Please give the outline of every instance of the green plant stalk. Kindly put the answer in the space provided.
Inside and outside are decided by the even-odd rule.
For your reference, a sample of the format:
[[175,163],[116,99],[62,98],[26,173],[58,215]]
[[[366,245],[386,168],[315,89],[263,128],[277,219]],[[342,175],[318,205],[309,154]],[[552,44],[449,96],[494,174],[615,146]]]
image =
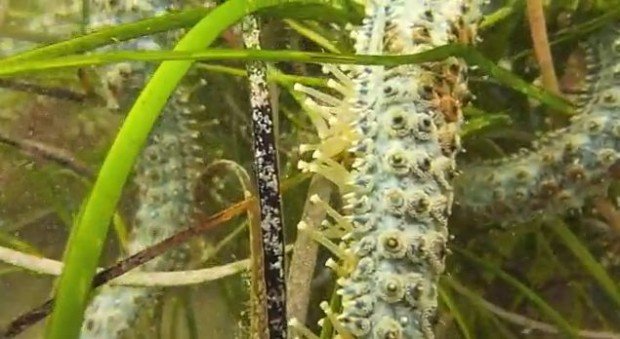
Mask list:
[[[308,86],[312,86],[328,88],[326,79],[319,77],[301,76],[282,73],[276,68],[272,67],[268,67],[268,79],[274,81],[283,86],[292,88],[295,83],[301,83]],[[245,69],[238,68],[227,66],[212,64],[201,63],[196,65],[196,68],[209,71],[241,77],[247,77],[247,73]]]
[[[612,327],[609,322],[601,312],[601,310],[597,307],[592,299],[592,295],[587,292],[582,284],[575,284],[570,288],[575,291],[574,293],[581,297],[581,298],[589,308],[601,325],[608,328]],[[543,232],[537,232],[537,240],[541,245],[542,250],[544,251],[542,255],[547,256],[552,260],[559,274],[566,277],[570,274],[568,270],[560,260],[551,245],[549,240]]]
[[[196,339],[200,338],[198,331],[198,327],[196,319],[196,315],[192,305],[192,294],[195,293],[191,290],[187,290],[182,293],[181,297],[181,301],[185,317],[186,327],[187,325],[188,337],[190,339]],[[170,332],[172,336],[176,335],[176,332]]]
[[465,339],[472,339],[472,332],[469,328],[463,314],[457,306],[455,301],[450,292],[446,290],[443,286],[439,286],[438,290],[440,298],[450,311],[450,313],[454,316],[455,320],[463,335]]
[[[47,326],[46,339],[60,339],[75,338],[79,335],[85,307],[90,293],[92,281],[113,213],[120,198],[122,190],[134,163],[142,148],[158,116],[169,97],[193,63],[189,60],[165,62],[161,64],[141,93],[129,113],[107,155],[89,197],[84,202],[83,209],[72,230],[64,255],[65,268],[58,282],[54,309]],[[325,0],[284,1],[268,0],[259,1],[231,0],[213,10],[183,37],[175,47],[175,51],[195,50],[210,45],[220,33],[246,15],[258,10],[289,2],[302,3],[330,4]]]
[[72,39],[41,47],[26,51],[0,60],[0,68],[4,65],[17,61],[21,61],[45,58],[59,57],[59,56],[91,50],[100,47],[147,35],[164,32],[172,29],[190,27],[195,24],[211,11],[203,7],[176,13],[174,13],[107,28],[100,29],[92,33],[76,37]]
[[514,0],[509,3],[503,7],[488,15],[484,17],[484,19],[480,25],[478,29],[483,30],[488,29],[494,26],[498,23],[511,16],[515,11],[515,6],[518,1]]
[[561,220],[556,220],[545,224],[559,237],[562,242],[573,254],[580,262],[584,267],[592,276],[602,288],[611,300],[620,308],[620,291],[617,284],[614,281],[606,272],[604,268],[600,265],[581,242],[569,229]]
[[559,331],[563,333],[568,338],[576,338],[576,332],[569,322],[551,306],[528,287],[516,279],[499,268],[488,262],[477,257],[472,253],[466,250],[458,248],[453,248],[453,250],[467,260],[483,268],[483,269],[493,273],[498,277],[519,291],[529,300],[546,316],[556,324]]
[[40,250],[33,245],[15,236],[4,230],[0,230],[0,246],[4,246],[13,249],[18,250],[25,253],[32,254],[40,256],[43,256]]
[[194,60],[238,60],[247,61],[254,60],[276,62],[288,61],[314,63],[353,64],[394,66],[405,64],[411,64],[443,60],[451,56],[461,57],[471,65],[476,65],[486,74],[496,79],[502,84],[548,105],[552,108],[565,113],[572,113],[573,108],[566,100],[543,89],[532,85],[487,59],[479,52],[472,47],[458,44],[451,44],[416,54],[383,56],[377,55],[348,55],[310,52],[271,50],[241,50],[211,49],[196,51],[179,50],[166,51],[119,52],[96,54],[86,56],[80,55],[72,55],[46,60],[36,60],[5,64],[0,63],[0,76],[14,75],[36,71],[45,71],[70,67],[77,67],[97,65],[125,61],[144,61],[157,62],[165,60],[183,60],[187,62]]
[[309,28],[294,20],[287,19],[283,21],[299,34],[314,42],[314,43],[332,53],[340,53],[341,51],[332,43],[325,37],[316,32]]
[[[48,58],[87,51],[100,47],[140,37],[168,31],[174,29],[192,27],[212,10],[201,7],[147,19],[103,29],[68,40],[37,48],[16,54],[0,60],[0,65],[13,62],[41,58]],[[361,17],[361,12],[346,8],[346,3],[336,0],[337,6],[332,6],[329,2],[315,3],[303,3],[295,2],[295,7],[287,8],[283,6],[277,8],[266,14],[276,17],[287,17],[300,19],[309,18],[335,21],[343,24],[350,21],[355,21]],[[320,12],[320,15],[313,15]]]

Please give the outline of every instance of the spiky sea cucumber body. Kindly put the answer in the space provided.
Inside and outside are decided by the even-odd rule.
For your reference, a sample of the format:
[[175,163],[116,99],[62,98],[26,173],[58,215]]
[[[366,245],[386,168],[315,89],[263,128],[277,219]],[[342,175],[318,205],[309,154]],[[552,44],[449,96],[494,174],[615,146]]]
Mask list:
[[[176,6],[177,0],[95,0],[90,4],[89,29],[98,29],[124,23],[133,22],[138,20],[163,14],[167,10]],[[122,62],[102,67],[101,75],[102,86],[101,91],[110,109],[119,109],[122,104],[121,97],[133,97],[125,94],[127,90],[141,88],[146,75],[152,68],[151,64]],[[99,50],[160,50],[163,44],[174,35],[167,33],[134,39],[110,46],[103,47]]]
[[[342,264],[329,263],[341,277],[339,281],[343,310],[337,318],[336,328],[359,338],[433,338],[432,327],[437,307],[436,281],[444,269],[448,233],[447,223],[452,201],[451,178],[455,170],[454,157],[459,148],[458,127],[461,121],[460,106],[466,91],[464,87],[464,69],[458,61],[452,59],[445,62],[422,65],[405,65],[391,68],[362,66],[351,68],[348,80],[340,80],[349,90],[339,90],[346,96],[338,106],[330,105],[329,100],[303,87],[297,87],[326,104],[322,106],[311,100],[307,105],[327,117],[326,129],[316,123],[323,141],[321,145],[303,147],[315,150],[313,164],[301,163],[301,168],[321,173],[338,184],[343,194],[345,217],[327,209],[336,224],[325,223],[323,234],[344,239],[338,248],[317,237],[339,255]],[[463,1],[370,1],[363,24],[356,33],[356,53],[383,54],[417,53],[456,40],[460,29],[466,29],[463,14],[468,8]],[[327,157],[338,153],[347,140],[353,145],[349,150],[354,156],[351,172]],[[444,101],[449,99],[454,109],[447,110]],[[333,133],[340,128],[346,132]],[[302,223],[301,230],[308,228]]]
[[[186,87],[181,86],[169,100],[142,153],[137,166],[136,180],[139,190],[140,205],[137,211],[128,250],[129,254],[133,254],[170,236],[189,225],[194,206],[193,185],[197,177],[195,170],[198,160],[195,155],[197,133],[190,118],[189,99],[190,93]],[[86,311],[80,338],[117,338],[133,324],[141,309],[146,309],[154,299],[159,290],[155,289],[114,286],[105,286],[99,290]],[[177,268],[185,261],[183,251],[176,250],[165,253],[140,267],[148,271],[163,271]],[[144,79],[144,69],[139,68]],[[117,6],[124,6],[121,1]]]
[[572,209],[580,209],[590,199],[606,195],[612,168],[620,157],[620,42],[620,28],[617,24],[592,37],[586,44],[587,80],[586,88],[578,102],[580,114],[572,118],[568,127],[548,133],[535,143],[532,149],[504,159],[466,168],[456,183],[459,206],[469,215],[479,217],[484,220],[510,224],[527,221],[538,215],[545,214],[561,215]]

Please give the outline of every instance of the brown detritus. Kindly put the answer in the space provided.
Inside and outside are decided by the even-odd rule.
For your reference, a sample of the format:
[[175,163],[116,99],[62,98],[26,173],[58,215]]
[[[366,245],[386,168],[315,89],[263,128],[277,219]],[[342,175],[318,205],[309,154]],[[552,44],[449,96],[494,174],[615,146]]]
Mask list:
[[605,219],[607,223],[616,233],[620,234],[620,213],[617,209],[612,202],[605,198],[599,198],[595,200],[594,205],[597,212]]

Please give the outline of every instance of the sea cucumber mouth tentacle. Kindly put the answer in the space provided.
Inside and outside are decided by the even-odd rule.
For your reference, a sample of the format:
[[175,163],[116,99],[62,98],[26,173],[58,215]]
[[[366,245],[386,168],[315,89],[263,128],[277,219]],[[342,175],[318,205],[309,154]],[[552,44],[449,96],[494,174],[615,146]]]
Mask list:
[[[330,219],[317,230],[310,230],[305,224],[300,224],[300,231],[310,232],[312,237],[329,249],[336,258],[326,263],[339,275],[337,292],[342,298],[342,311],[338,314],[322,305],[340,335],[364,338],[432,338],[437,308],[437,280],[444,270],[448,236],[447,223],[453,198],[452,180],[456,173],[455,156],[460,149],[459,131],[462,120],[461,108],[467,98],[466,67],[456,57],[440,62],[392,67],[374,66],[357,66],[345,68],[342,74],[336,74],[337,88],[344,98],[338,99],[298,85],[297,89],[311,98],[305,101],[321,140],[318,145],[303,145],[302,150],[312,152],[312,160],[299,162],[300,170],[319,173],[340,187],[344,204],[342,214],[328,208]],[[354,33],[356,53],[383,54],[416,53],[456,41],[471,42],[479,15],[478,6],[469,6],[467,1],[433,1],[394,0],[369,2],[362,26]],[[351,157],[352,161],[345,163],[339,159]],[[333,238],[343,240],[338,245]]]
[[620,158],[620,56],[620,31],[617,24],[604,29],[590,38],[585,44],[587,74],[585,88],[576,98],[580,113],[571,119],[569,126],[546,134],[534,143],[532,149],[510,157],[464,168],[463,173],[456,182],[457,203],[463,212],[482,220],[513,224],[527,221],[538,215],[562,215],[572,211],[579,211],[589,200],[606,195],[613,169]]

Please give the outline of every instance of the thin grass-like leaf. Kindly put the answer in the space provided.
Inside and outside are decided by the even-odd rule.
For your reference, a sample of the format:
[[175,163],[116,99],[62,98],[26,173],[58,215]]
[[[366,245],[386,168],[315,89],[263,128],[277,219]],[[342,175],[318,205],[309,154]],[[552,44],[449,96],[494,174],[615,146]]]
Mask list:
[[[17,54],[0,60],[0,68],[7,63],[42,58],[49,58],[92,50],[96,48],[140,37],[168,31],[174,29],[191,27],[210,12],[209,8],[199,7],[143,20],[101,29],[91,33]],[[345,2],[336,1],[320,3],[296,3],[296,7],[276,9],[265,14],[272,17],[280,17],[301,19],[308,18],[319,19],[344,24],[351,21],[355,21],[362,17],[360,10],[354,11],[346,11]],[[315,15],[318,11],[321,15]]]
[[559,220],[557,220],[545,224],[559,237],[562,242],[573,254],[577,258],[587,271],[597,282],[602,288],[611,300],[620,308],[620,291],[615,281],[609,276],[605,270],[597,261],[582,243],[575,234],[570,231],[566,224]]
[[[79,333],[94,274],[106,237],[110,221],[120,198],[121,192],[136,159],[162,109],[177,85],[192,65],[192,61],[186,60],[162,63],[136,100],[107,155],[89,197],[85,201],[83,210],[72,231],[64,255],[65,268],[59,280],[53,312],[47,327],[47,339],[75,338]],[[175,48],[176,51],[196,50],[209,45],[218,37],[220,33],[246,15],[263,8],[273,7],[287,1],[266,0],[260,1],[230,0],[212,11],[181,39]],[[328,4],[330,1],[312,0],[298,1],[298,3]]]
[[18,250],[25,253],[37,255],[42,255],[41,251],[39,250],[33,245],[21,239],[20,238],[2,230],[0,230],[0,246],[7,247],[13,249]]
[[555,323],[560,331],[567,337],[574,338],[576,335],[575,331],[568,321],[534,291],[521,282],[494,265],[477,257],[469,251],[458,248],[452,249],[464,258],[487,271],[492,273],[519,291],[522,295],[533,303],[544,315]]
[[0,60],[0,68],[4,65],[12,62],[45,58],[45,59],[65,55],[82,52],[139,37],[167,31],[178,28],[190,27],[195,24],[207,14],[209,13],[210,9],[202,7],[188,10],[182,12],[169,14],[103,29],[98,30],[92,33],[76,37],[71,39],[46,46],[26,51]]
[[37,71],[96,65],[126,61],[148,61],[152,62],[166,60],[214,60],[241,60],[246,61],[253,60],[277,62],[288,61],[311,63],[356,64],[393,66],[444,60],[452,56],[457,56],[463,58],[471,65],[477,66],[484,73],[494,78],[504,85],[548,105],[549,107],[565,113],[572,113],[573,108],[566,100],[543,89],[532,85],[508,71],[498,66],[472,47],[458,44],[453,44],[439,47],[431,50],[415,54],[382,56],[376,55],[352,55],[272,50],[236,50],[216,49],[197,51],[161,51],[121,52],[87,55],[89,56],[74,55],[44,60],[27,61],[19,63],[0,64],[0,76],[13,75]]
[[293,20],[288,19],[283,21],[290,26],[294,30],[299,34],[314,42],[319,46],[332,53],[340,53],[341,51],[331,42],[327,38],[298,22]]
[[456,304],[449,292],[444,288],[441,285],[438,289],[440,299],[448,308],[450,311],[450,315],[454,316],[455,320],[463,335],[465,339],[469,339],[473,338],[472,333],[462,313]]
[[[285,74],[281,72],[276,68],[272,67],[268,67],[268,79],[277,83],[283,86],[292,88],[295,83],[300,83],[304,85],[318,87],[328,87],[327,83],[327,79],[314,77]],[[196,68],[219,73],[242,77],[247,77],[247,73],[245,69],[219,65],[202,63],[195,66]]]

